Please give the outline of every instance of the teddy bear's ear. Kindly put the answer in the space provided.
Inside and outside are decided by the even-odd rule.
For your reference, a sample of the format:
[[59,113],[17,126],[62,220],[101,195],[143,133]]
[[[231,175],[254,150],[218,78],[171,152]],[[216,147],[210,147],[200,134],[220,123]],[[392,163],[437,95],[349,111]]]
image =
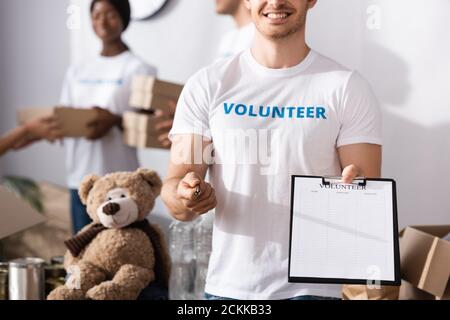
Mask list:
[[152,191],[153,192],[156,197],[160,194],[162,186],[162,181],[159,176],[155,171],[147,169],[138,169],[137,174],[141,176],[151,187]]
[[81,202],[85,205],[87,204],[87,200],[89,193],[93,187],[96,181],[97,181],[101,178],[95,175],[89,175],[85,177],[84,178],[79,188],[79,195]]

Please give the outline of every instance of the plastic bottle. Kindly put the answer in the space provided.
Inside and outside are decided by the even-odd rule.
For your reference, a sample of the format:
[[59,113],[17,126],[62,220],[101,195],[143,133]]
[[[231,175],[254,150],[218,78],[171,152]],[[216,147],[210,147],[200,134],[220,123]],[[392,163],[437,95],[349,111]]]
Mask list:
[[189,222],[173,221],[169,228],[169,247],[172,260],[172,268],[169,286],[169,298],[172,300],[189,300],[194,298],[195,261],[193,238],[193,235],[195,224],[194,222]]
[[196,270],[194,286],[195,299],[199,300],[204,299],[204,295],[205,283],[208,270],[208,265],[212,247],[212,233],[214,221],[214,212],[209,212],[201,217],[194,230],[194,247],[196,259]]

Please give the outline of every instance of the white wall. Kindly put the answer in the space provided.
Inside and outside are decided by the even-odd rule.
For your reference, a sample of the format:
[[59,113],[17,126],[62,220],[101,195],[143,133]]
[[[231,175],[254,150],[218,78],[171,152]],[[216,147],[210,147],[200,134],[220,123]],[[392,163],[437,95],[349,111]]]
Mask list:
[[[450,29],[450,21],[444,17],[450,10],[450,0],[344,0],[320,0],[309,17],[308,40],[312,47],[352,68],[358,69],[372,84],[381,102],[385,119],[384,176],[396,178],[398,184],[400,225],[417,224],[450,223],[450,198],[440,185],[450,178],[450,95],[447,88],[448,84],[450,47],[447,34]],[[59,91],[60,83],[66,64],[66,47],[64,41],[67,30],[65,26],[65,2],[47,0],[31,5],[34,12],[28,12],[30,1],[24,0],[1,1],[1,39],[7,39],[13,46],[1,50],[1,99],[3,108],[26,104],[45,104],[53,102]],[[158,67],[160,78],[183,82],[200,67],[211,62],[220,34],[233,26],[230,19],[214,15],[214,0],[170,0],[168,7],[159,16],[147,21],[134,23],[127,32],[126,39],[131,48],[148,62]],[[64,174],[60,150],[40,145],[22,153],[6,157],[4,168],[7,173],[25,173],[33,177],[62,181]],[[71,31],[71,61],[75,62],[96,54],[99,47],[91,30],[87,8],[90,0],[73,0],[83,12],[80,29]],[[168,156],[166,151],[145,151],[140,154],[145,166],[158,169],[162,176],[166,174]],[[369,5],[377,5],[381,10],[380,30],[368,30],[366,23],[369,17],[366,11]],[[35,38],[28,36],[32,44],[27,44],[25,52],[34,52],[24,57],[19,37],[23,37],[23,26],[36,33]],[[13,110],[1,110],[1,130],[12,127]],[[42,33],[49,36],[45,42],[49,49],[45,50],[35,42]],[[22,18],[19,22],[15,17],[28,15],[35,24],[30,25]],[[160,201],[157,210],[160,217],[165,216]],[[4,18],[4,5],[13,11]],[[40,23],[36,24],[35,12],[40,12]],[[4,61],[5,52],[9,55],[8,63]],[[22,84],[26,84],[26,91],[19,90]],[[9,104],[3,104],[5,96]],[[49,151],[52,157],[44,156]],[[11,38],[6,32],[13,32]],[[6,78],[9,84],[3,85]]]
[[[320,0],[311,17],[309,28],[309,38],[314,47],[358,70],[370,81],[382,105],[384,116],[384,155],[383,176],[396,178],[398,185],[400,225],[417,224],[450,223],[450,200],[445,183],[450,177],[450,100],[448,75],[450,74],[450,42],[448,41],[450,0],[433,0],[429,1],[415,0],[348,0],[344,1]],[[366,12],[369,6],[376,5],[380,10],[380,29],[370,29],[366,27],[367,20],[375,16]]]
[[[61,84],[66,67],[70,60],[69,41],[69,33],[65,25],[67,1],[41,0],[37,1],[23,0],[2,0],[0,6],[0,135],[16,126],[16,110],[23,107],[52,105],[58,100]],[[64,177],[63,148],[56,146],[51,146],[46,143],[39,143],[23,151],[10,153],[0,159],[1,174],[18,175],[32,177],[38,180],[50,181],[62,185],[66,184]]]

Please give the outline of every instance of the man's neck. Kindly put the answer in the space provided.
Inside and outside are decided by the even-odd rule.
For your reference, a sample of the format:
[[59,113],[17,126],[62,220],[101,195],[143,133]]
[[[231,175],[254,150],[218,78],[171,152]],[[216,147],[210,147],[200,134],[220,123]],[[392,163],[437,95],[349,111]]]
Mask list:
[[236,11],[232,16],[238,28],[241,28],[251,23],[252,22],[251,15],[249,11],[245,6],[244,2],[242,0],[242,3]]
[[306,45],[304,32],[300,32],[300,31],[290,36],[282,39],[270,39],[266,38],[258,32],[256,34],[254,43],[251,49],[252,54],[258,63],[268,68],[279,69],[292,67],[297,65],[303,61],[309,53],[311,49]]

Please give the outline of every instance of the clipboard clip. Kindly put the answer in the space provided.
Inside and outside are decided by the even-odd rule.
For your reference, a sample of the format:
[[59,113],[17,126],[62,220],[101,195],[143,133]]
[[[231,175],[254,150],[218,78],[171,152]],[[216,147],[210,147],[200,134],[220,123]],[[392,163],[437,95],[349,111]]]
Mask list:
[[[341,177],[337,177],[326,176],[322,177],[322,183],[324,186],[328,186],[330,185],[332,180],[337,181],[339,181],[343,178]],[[367,179],[364,177],[356,177],[351,184],[354,185],[362,186],[366,186],[367,182]],[[337,184],[341,184],[343,183],[339,183]]]

